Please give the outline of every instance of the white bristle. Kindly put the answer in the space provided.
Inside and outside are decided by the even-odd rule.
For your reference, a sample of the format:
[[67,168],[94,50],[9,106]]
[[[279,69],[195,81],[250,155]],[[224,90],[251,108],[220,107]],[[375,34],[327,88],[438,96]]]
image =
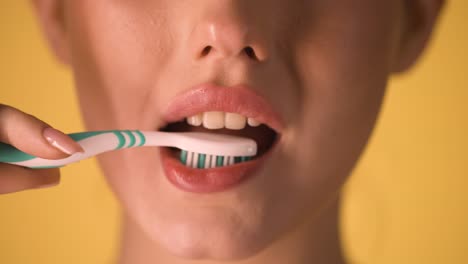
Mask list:
[[192,164],[192,168],[197,168],[198,161],[199,157],[199,154],[197,153],[193,153],[194,159],[193,157]]
[[216,166],[216,160],[217,156],[213,155],[211,155],[211,163],[210,161],[211,165],[210,163],[210,168],[215,168]]
[[191,167],[192,163],[193,156],[193,152],[188,152],[187,155],[187,160],[186,165],[190,167]]
[[210,155],[206,155],[205,157],[205,161],[204,168],[206,169],[211,167],[209,167],[210,165],[211,158],[212,156]]
[[[192,168],[198,168],[198,163],[199,159],[202,154],[195,152],[189,152],[187,151],[186,163],[185,165]],[[217,168],[217,157],[219,156],[213,155],[209,155],[205,154],[205,158],[203,166],[201,169]],[[224,156],[222,166],[230,166],[236,164],[236,157],[234,156]]]

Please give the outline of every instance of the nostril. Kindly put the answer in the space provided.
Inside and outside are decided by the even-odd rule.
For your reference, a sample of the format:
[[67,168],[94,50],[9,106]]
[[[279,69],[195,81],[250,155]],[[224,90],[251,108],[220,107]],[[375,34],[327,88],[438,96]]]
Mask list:
[[[242,53],[246,55],[247,55],[247,57],[253,60],[259,61],[260,60],[255,51],[252,47],[248,46],[244,48],[243,48],[241,52]],[[207,56],[212,52],[213,48],[212,46],[208,45],[203,48],[203,49],[200,53],[200,58],[206,57]]]
[[245,54],[250,58],[254,60],[259,60],[256,54],[255,53],[254,49],[252,47],[248,46],[249,47],[245,47],[244,50]]
[[209,54],[212,48],[211,46],[207,46],[202,50],[201,55],[203,57]]

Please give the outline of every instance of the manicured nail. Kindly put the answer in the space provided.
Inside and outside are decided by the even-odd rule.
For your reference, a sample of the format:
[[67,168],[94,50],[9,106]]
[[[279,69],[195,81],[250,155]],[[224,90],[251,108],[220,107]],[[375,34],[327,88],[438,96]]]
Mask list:
[[80,145],[74,141],[68,136],[62,132],[50,127],[48,127],[44,129],[43,134],[44,138],[54,147],[59,150],[68,155],[71,155],[80,152],[84,152],[84,151]]

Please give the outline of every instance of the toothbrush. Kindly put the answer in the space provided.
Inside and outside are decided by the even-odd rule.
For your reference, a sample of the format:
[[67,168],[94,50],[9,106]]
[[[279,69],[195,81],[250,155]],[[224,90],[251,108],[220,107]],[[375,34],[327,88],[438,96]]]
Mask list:
[[257,146],[255,140],[239,137],[216,134],[196,132],[170,132],[150,131],[128,130],[109,130],[107,131],[98,131],[84,132],[69,134],[70,137],[82,146],[84,153],[77,153],[63,159],[54,160],[44,159],[30,155],[21,151],[10,145],[0,142],[0,162],[36,169],[47,168],[56,168],[80,161],[105,152],[127,148],[148,146],[169,147],[173,147],[181,149],[180,161],[187,166],[200,169],[227,166],[236,163],[250,160],[257,152]]

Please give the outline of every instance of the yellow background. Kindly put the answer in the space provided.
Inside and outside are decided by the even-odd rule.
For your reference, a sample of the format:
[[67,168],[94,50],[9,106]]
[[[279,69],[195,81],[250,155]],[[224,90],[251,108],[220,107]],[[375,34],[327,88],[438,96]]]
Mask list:
[[[468,61],[468,2],[464,0],[451,0],[448,4],[439,27],[427,53],[410,74],[394,78],[391,82],[381,118],[367,151],[346,188],[346,201],[343,208],[343,232],[346,251],[353,263],[415,264],[468,263],[468,105]],[[63,168],[61,187],[0,196],[0,263],[112,263],[118,248],[119,226],[118,207],[93,159]],[[82,126],[69,72],[55,62],[46,48],[27,0],[7,0],[0,2],[0,102],[14,106],[39,117],[67,132],[82,131]]]

